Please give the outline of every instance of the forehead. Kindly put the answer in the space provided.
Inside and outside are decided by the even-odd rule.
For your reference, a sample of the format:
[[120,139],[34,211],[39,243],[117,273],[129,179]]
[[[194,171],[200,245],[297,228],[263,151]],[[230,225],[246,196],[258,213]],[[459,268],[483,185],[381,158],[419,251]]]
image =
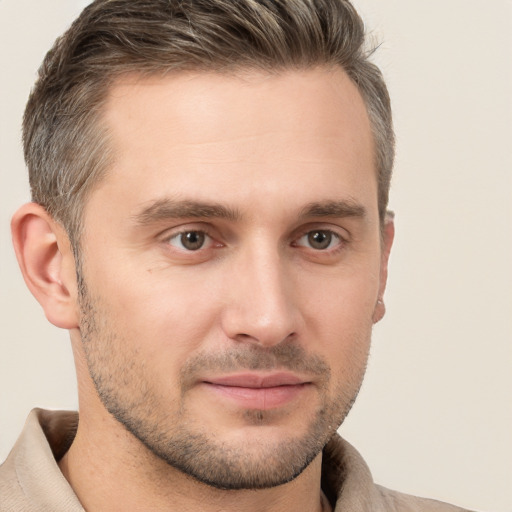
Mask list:
[[[136,75],[125,76],[111,86],[106,105],[106,120],[120,137],[165,125],[170,134],[179,135],[181,141],[191,143],[206,142],[221,137],[255,135],[271,129],[286,131],[292,128],[307,135],[352,137],[369,137],[370,127],[365,105],[357,88],[341,68],[314,68],[303,70],[289,70],[273,73],[250,71],[228,74],[204,72],[170,74],[166,76],[141,77]],[[155,143],[161,142],[160,137]]]
[[308,202],[308,196],[325,194],[335,182],[346,189],[368,189],[373,199],[376,186],[373,145],[370,126],[365,105],[357,88],[342,70],[317,68],[276,73],[250,72],[234,75],[200,72],[145,78],[134,76],[125,77],[112,87],[106,105],[104,119],[111,137],[114,165],[99,188],[108,187],[136,201],[158,200],[160,196],[173,196],[185,193],[187,199],[208,200],[212,199],[243,202],[260,194],[274,194],[277,201],[280,192],[294,193],[298,201]]

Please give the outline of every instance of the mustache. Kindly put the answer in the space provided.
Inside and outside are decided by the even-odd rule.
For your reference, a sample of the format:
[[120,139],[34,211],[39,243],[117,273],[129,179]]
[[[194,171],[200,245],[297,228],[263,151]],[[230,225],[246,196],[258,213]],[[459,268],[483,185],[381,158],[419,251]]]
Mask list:
[[297,373],[329,379],[330,375],[330,367],[324,359],[317,355],[308,353],[303,347],[293,342],[289,342],[269,347],[261,347],[257,345],[242,345],[228,349],[220,353],[201,353],[190,358],[182,367],[180,373],[180,378],[183,390],[194,383],[206,373],[211,374],[233,373],[247,370],[256,371],[285,370]]

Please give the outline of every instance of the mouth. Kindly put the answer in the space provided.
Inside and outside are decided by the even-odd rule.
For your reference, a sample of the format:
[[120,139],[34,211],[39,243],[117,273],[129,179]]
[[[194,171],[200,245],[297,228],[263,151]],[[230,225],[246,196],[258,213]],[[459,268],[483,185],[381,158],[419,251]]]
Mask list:
[[222,401],[228,401],[246,409],[268,410],[284,406],[294,401],[311,386],[312,382],[304,379],[294,374],[281,372],[269,374],[248,373],[222,376],[202,381],[204,387]]

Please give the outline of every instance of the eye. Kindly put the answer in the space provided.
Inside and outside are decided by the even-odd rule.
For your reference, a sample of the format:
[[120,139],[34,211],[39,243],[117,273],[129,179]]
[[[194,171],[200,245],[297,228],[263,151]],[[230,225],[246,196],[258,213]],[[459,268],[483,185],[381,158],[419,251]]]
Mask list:
[[210,237],[203,231],[190,230],[181,232],[174,235],[168,239],[168,243],[173,246],[179,249],[187,251],[196,251],[204,247],[206,243],[211,241]]
[[309,247],[313,249],[321,251],[330,249],[339,245],[341,240],[340,236],[333,232],[329,230],[312,230],[300,237],[296,243],[296,245],[305,247]]

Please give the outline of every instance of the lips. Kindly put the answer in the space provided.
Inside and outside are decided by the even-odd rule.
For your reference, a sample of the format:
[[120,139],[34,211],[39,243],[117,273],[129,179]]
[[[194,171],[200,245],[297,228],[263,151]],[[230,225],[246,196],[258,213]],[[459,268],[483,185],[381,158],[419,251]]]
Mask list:
[[211,379],[204,380],[203,383],[208,391],[214,393],[220,400],[232,402],[236,405],[248,409],[255,409],[266,410],[284,406],[299,397],[312,383],[291,373],[258,374],[254,373],[239,374],[215,377]]
[[305,381],[296,375],[289,373],[261,374],[249,373],[244,374],[240,374],[217,377],[207,381],[208,383],[224,386],[228,386],[252,388],[269,388],[283,386],[292,386],[305,383]]

